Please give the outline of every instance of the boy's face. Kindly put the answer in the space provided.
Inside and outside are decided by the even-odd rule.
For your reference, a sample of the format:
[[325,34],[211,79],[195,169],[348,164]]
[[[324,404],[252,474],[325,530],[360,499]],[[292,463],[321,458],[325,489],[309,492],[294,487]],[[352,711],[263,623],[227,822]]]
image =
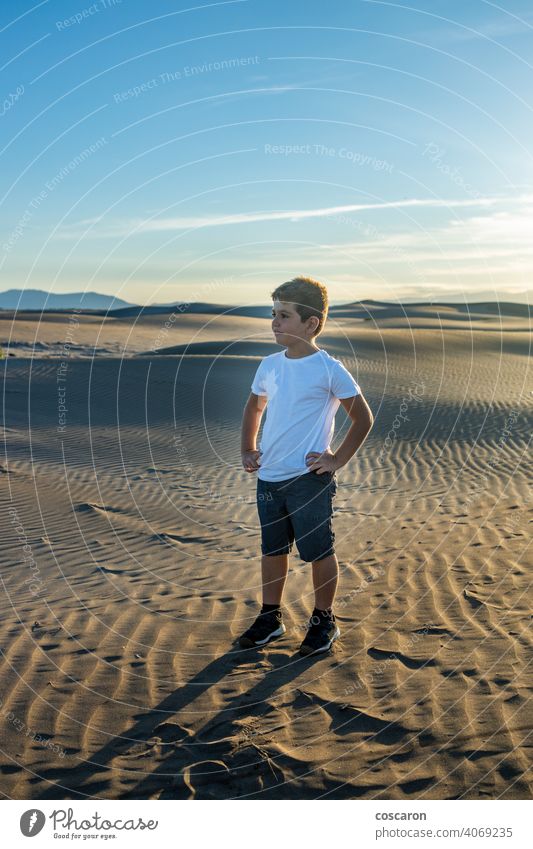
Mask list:
[[286,302],[276,300],[273,302],[272,317],[272,328],[276,338],[276,342],[283,346],[290,344],[298,339],[309,341],[311,337],[309,332],[297,311],[294,303]]

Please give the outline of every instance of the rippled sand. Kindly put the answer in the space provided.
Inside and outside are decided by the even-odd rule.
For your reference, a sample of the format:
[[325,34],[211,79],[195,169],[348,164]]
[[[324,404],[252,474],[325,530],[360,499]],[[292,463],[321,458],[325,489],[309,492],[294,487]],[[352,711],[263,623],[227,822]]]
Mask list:
[[[4,447],[0,470],[1,658],[0,792],[10,798],[359,798],[372,799],[529,798],[531,794],[531,592],[527,550],[531,520],[531,476],[527,465],[531,412],[528,313],[499,316],[478,310],[470,317],[454,308],[408,308],[403,316],[379,306],[336,312],[318,343],[343,361],[360,384],[375,416],[375,426],[358,455],[338,473],[335,526],[341,575],[335,611],[343,634],[330,655],[302,659],[297,652],[313,602],[310,568],[294,552],[284,601],[287,634],[261,651],[239,649],[236,639],[255,617],[261,597],[255,478],[241,470],[239,448],[240,419],[259,358],[275,350],[267,320],[242,316],[184,315],[161,337],[164,316],[110,318],[62,315],[2,314],[0,343],[4,349]],[[342,410],[337,417],[337,441],[348,427]]]

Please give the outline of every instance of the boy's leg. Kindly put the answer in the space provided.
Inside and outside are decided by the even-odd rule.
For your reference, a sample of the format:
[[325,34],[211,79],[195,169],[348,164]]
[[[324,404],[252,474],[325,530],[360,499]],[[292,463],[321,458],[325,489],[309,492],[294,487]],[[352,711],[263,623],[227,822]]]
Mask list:
[[326,610],[332,607],[337,587],[339,571],[337,558],[334,551],[335,536],[332,525],[333,507],[333,498],[337,489],[335,474],[330,473],[326,476],[320,476],[310,473],[301,476],[288,491],[288,510],[295,533],[295,539],[301,558],[312,563],[313,581],[315,596],[315,607],[320,610]]
[[319,610],[326,610],[333,607],[338,581],[339,571],[337,557],[333,554],[312,563],[313,581],[315,596],[315,607]]
[[276,605],[280,604],[287,575],[289,566],[289,554],[283,554],[279,555],[262,555],[262,575],[263,597],[263,603]]
[[[280,605],[289,563],[289,554],[280,554],[278,555],[262,555],[262,569],[263,607],[255,622],[251,626],[239,639],[240,646],[244,648],[263,647],[273,639],[286,633],[286,628],[284,624]],[[266,605],[269,610],[263,610]]]

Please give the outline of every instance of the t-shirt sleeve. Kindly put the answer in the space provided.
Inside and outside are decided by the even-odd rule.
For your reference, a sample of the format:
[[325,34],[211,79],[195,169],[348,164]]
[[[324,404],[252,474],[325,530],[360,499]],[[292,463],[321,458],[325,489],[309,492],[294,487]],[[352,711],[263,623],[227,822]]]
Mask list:
[[340,361],[335,360],[331,376],[331,382],[330,386],[332,394],[339,399],[343,399],[352,397],[361,394],[361,389],[350,373]]
[[253,382],[251,386],[251,390],[254,394],[259,395],[267,395],[265,380],[264,360],[262,360],[258,368],[254,377]]

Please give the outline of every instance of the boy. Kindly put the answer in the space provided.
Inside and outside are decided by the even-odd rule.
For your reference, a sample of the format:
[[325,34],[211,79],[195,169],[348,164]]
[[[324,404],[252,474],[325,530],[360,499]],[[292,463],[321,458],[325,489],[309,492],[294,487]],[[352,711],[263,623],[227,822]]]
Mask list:
[[[340,634],[333,611],[333,605],[338,579],[338,564],[334,549],[334,534],[332,526],[332,500],[337,490],[336,471],[347,463],[364,441],[373,424],[373,416],[356,382],[340,361],[316,345],[316,339],[323,329],[328,310],[328,296],[325,286],[311,278],[299,277],[281,285],[273,292],[272,328],[277,343],[285,349],[264,358],[256,372],[242,420],[241,452],[243,467],[248,473],[258,472],[257,501],[261,530],[263,606],[255,622],[239,639],[241,647],[263,646],[286,631],[282,618],[281,601],[288,570],[290,552],[295,540],[301,559],[312,563],[315,607],[299,654],[306,655],[327,651]],[[329,450],[335,424],[335,414],[341,402],[352,421],[342,445],[334,454]],[[268,403],[267,414],[259,451],[256,442],[263,412]]]

